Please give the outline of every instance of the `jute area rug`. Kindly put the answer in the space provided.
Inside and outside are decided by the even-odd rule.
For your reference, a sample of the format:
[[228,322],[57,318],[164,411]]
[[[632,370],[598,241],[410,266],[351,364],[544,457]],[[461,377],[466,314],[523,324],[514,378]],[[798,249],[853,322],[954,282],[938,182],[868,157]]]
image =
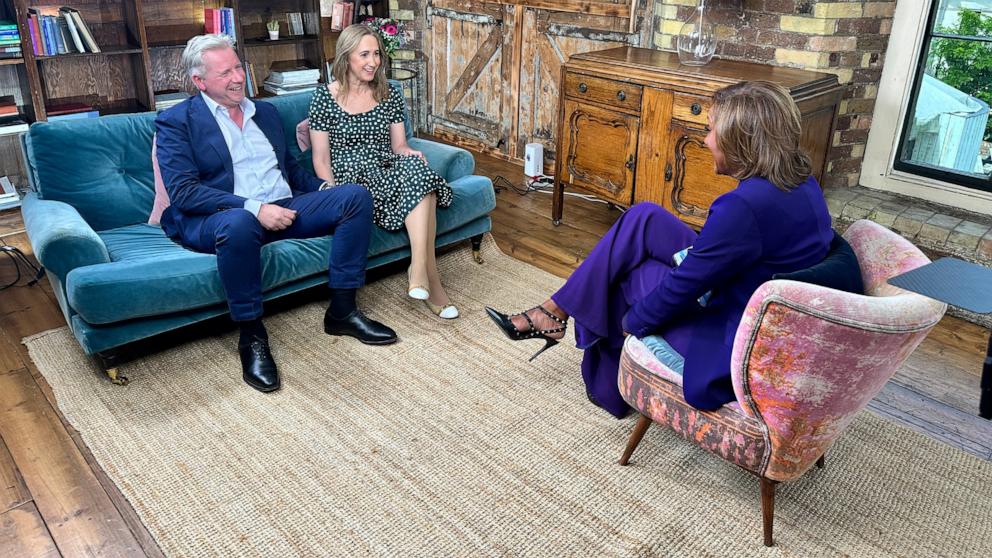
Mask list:
[[266,318],[284,389],[268,396],[247,388],[240,379],[235,333],[199,340],[123,366],[132,383],[123,388],[104,381],[65,327],[26,339],[32,358],[54,390],[60,407],[168,556],[550,556],[992,556],[992,465],[864,412],[829,453],[826,468],[779,487],[775,523],[777,547],[762,547],[758,480],[657,426],[651,427],[627,468],[616,464],[635,419],[614,419],[587,402],[579,373],[580,351],[564,343],[527,364],[537,342],[509,343],[484,316],[483,305],[516,310],[543,300],[562,280],[504,255],[487,239],[484,266],[474,264],[466,247],[441,258],[442,273],[464,317],[444,323],[405,295],[405,276],[394,276],[365,287],[360,300],[369,313],[396,327],[402,342],[390,347],[366,347],[353,340],[327,337],[319,328],[324,306],[312,304]]

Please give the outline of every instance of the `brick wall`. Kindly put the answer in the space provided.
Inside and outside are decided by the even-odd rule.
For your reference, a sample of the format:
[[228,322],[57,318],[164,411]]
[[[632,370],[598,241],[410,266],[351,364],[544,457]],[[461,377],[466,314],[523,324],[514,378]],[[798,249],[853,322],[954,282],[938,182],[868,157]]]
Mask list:
[[[718,57],[800,68],[836,74],[840,82],[849,86],[840,107],[823,186],[856,186],[858,182],[894,12],[896,1],[738,0],[707,0],[707,11],[720,39],[717,49]],[[656,0],[653,47],[673,51],[676,36],[697,5],[697,0]]]

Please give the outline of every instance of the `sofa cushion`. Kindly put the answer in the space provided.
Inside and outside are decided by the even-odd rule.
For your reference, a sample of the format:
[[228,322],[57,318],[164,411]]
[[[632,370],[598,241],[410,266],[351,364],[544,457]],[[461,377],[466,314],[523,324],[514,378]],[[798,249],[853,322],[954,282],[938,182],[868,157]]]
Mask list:
[[32,125],[25,141],[28,150],[27,157],[41,199],[61,201],[73,206],[94,230],[101,231],[147,221],[154,197],[153,174],[150,156],[155,113],[144,113],[50,122],[40,122]]
[[[66,277],[66,289],[69,305],[89,324],[106,324],[136,318],[180,312],[224,303],[226,298],[219,279],[215,255],[198,253],[186,249],[168,239],[159,227],[143,223],[100,232],[112,262],[73,269]],[[305,277],[326,272],[328,255],[333,237],[321,237],[316,239],[279,241],[264,246],[261,255],[263,266],[263,290],[267,291]],[[457,228],[489,213],[496,205],[489,179],[479,176],[469,176],[451,183],[454,197],[452,207],[438,211],[438,235]],[[369,255],[377,255],[406,247],[409,241],[405,232],[389,232],[374,226]]]

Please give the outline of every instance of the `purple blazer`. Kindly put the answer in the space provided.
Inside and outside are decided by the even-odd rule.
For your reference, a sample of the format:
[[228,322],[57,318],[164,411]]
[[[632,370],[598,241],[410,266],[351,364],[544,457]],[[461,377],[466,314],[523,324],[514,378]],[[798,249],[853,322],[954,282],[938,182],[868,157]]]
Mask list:
[[[781,191],[762,177],[742,180],[736,189],[721,196],[712,204],[708,218],[684,261],[676,268],[647,296],[632,306],[623,319],[624,330],[640,338],[657,332],[677,321],[679,327],[691,328],[685,359],[683,384],[685,400],[695,407],[706,410],[715,409],[735,399],[730,372],[730,357],[737,328],[747,302],[756,289],[775,274],[800,270],[820,262],[827,254],[833,235],[828,207],[816,179],[812,177],[790,192]],[[710,290],[713,295],[704,309],[699,306],[696,299]]]

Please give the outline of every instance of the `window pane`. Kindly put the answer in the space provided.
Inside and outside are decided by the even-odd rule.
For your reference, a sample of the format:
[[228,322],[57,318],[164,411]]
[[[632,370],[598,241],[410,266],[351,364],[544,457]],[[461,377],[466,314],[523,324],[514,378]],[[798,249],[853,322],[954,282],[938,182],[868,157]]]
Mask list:
[[992,37],[992,31],[989,20],[992,19],[992,0],[940,0],[934,20],[932,31],[939,34],[949,34],[967,36]]
[[950,172],[975,185],[975,180],[987,183],[992,172],[992,158],[989,153],[992,137],[992,124],[989,120],[989,105],[992,101],[992,41],[984,37],[992,38],[992,0],[942,2],[935,15],[934,29],[941,35],[932,37],[924,61],[924,72],[917,86],[914,111],[904,131],[900,161],[942,173]]

